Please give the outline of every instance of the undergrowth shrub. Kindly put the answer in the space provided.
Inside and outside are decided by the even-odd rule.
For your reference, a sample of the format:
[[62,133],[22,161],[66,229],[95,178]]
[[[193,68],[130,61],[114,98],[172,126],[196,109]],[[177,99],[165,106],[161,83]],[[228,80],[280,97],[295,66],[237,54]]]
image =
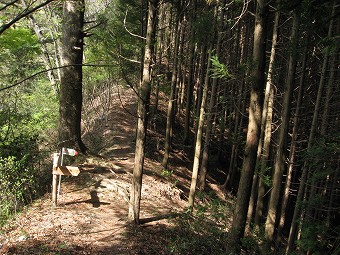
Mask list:
[[39,163],[37,143],[36,137],[27,137],[21,136],[1,144],[0,145],[0,226],[4,224],[8,219],[12,215],[22,208],[26,204],[33,201],[32,200],[36,197],[39,192],[39,187],[41,183],[41,175],[39,172],[40,167],[38,167]]
[[170,241],[168,247],[169,252],[172,254],[225,254],[226,250],[227,236],[225,232],[221,227],[215,224],[209,220],[209,221],[200,216],[199,217],[191,215],[187,213],[176,219],[176,227],[172,229],[173,233],[170,234]]
[[197,197],[200,202],[196,206],[196,211],[185,213],[178,217],[175,222],[176,226],[173,230],[168,247],[169,251],[173,254],[228,254],[228,248],[227,243],[228,237],[225,230],[226,226],[226,204],[217,197],[212,194],[214,193],[197,193]]

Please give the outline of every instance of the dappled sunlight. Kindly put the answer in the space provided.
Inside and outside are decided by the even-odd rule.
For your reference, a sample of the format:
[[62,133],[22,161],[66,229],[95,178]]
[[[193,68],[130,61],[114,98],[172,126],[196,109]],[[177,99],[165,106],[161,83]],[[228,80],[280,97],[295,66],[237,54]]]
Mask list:
[[[99,153],[102,157],[88,156],[78,156],[74,162],[80,169],[80,174],[76,176],[62,177],[60,194],[58,198],[58,204],[57,208],[52,208],[50,197],[46,197],[19,215],[15,222],[6,232],[6,245],[9,254],[19,254],[23,251],[33,253],[37,251],[45,250],[54,254],[168,254],[172,251],[179,251],[186,248],[178,246],[177,241],[180,235],[188,243],[188,247],[195,246],[195,238],[202,241],[208,238],[207,226],[214,228],[222,235],[226,226],[220,226],[211,221],[210,209],[204,203],[218,199],[224,204],[224,199],[219,195],[214,198],[197,198],[197,207],[194,211],[204,218],[196,218],[185,214],[187,206],[188,187],[190,186],[190,160],[183,150],[175,151],[171,154],[171,163],[166,171],[154,156],[153,151],[161,157],[157,150],[154,138],[147,138],[150,145],[147,149],[144,168],[140,217],[141,226],[131,225],[127,220],[129,197],[134,160],[134,152],[135,118],[127,117],[125,111],[119,107],[117,100],[113,99],[112,108],[107,117],[93,121],[94,126],[89,133],[85,133],[83,139],[96,148],[100,148]],[[221,193],[215,181],[211,179],[207,184],[212,192]],[[200,227],[205,229],[198,237],[196,233]],[[131,103],[130,109],[132,112],[136,105]],[[220,212],[227,209],[222,207],[217,209]],[[225,244],[220,241],[221,250]],[[18,242],[21,237],[25,241]],[[203,246],[199,249],[209,249]],[[99,142],[94,145],[93,141]]]

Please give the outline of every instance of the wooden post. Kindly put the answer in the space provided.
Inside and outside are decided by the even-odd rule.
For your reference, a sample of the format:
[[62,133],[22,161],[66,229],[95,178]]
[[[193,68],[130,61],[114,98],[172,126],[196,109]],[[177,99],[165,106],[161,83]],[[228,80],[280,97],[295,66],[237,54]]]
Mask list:
[[55,208],[57,205],[57,187],[58,179],[58,175],[54,174],[53,173],[52,188],[52,204]]
[[[53,164],[52,173],[53,177],[52,184],[52,204],[53,206],[57,206],[57,198],[59,194],[60,188],[60,181],[61,175],[65,175],[76,176],[80,173],[80,169],[78,167],[70,166],[63,166],[63,155],[75,156],[79,153],[73,149],[62,148],[59,153],[53,153]],[[58,183],[58,175],[59,177],[59,186]]]
[[[57,206],[57,192],[58,176],[57,174],[53,174],[52,185],[52,204],[53,206]],[[53,165],[52,174],[57,168],[59,164],[59,155],[58,153],[54,153],[53,156]]]

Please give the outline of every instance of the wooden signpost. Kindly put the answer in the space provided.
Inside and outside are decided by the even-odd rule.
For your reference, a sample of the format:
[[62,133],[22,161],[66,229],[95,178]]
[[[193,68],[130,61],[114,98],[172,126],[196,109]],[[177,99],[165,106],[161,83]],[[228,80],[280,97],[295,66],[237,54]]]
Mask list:
[[79,176],[77,175],[81,172],[80,171],[78,167],[70,166],[59,166],[56,168],[54,168],[52,174],[56,175],[60,175]]
[[[62,148],[60,153],[53,153],[53,165],[52,172],[53,176],[52,183],[52,202],[53,206],[57,206],[57,197],[60,192],[61,177],[62,175],[77,176],[80,172],[79,168],[78,167],[70,166],[63,166],[63,157],[64,155],[75,156],[79,154],[76,150],[67,148]],[[59,177],[59,186],[58,183],[58,175]]]

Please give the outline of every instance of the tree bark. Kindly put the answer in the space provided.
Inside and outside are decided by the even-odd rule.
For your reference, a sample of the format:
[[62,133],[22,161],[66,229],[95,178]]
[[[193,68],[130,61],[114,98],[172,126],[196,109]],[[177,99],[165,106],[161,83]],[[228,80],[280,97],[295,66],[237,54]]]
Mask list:
[[253,61],[254,65],[252,75],[253,80],[250,93],[249,118],[248,128],[241,176],[237,196],[236,205],[234,211],[234,216],[231,229],[230,237],[235,249],[236,248],[244,234],[251,189],[252,179],[255,169],[261,122],[262,106],[264,83],[265,51],[265,28],[266,4],[266,0],[257,1],[255,20],[254,40],[253,57]]
[[[309,172],[306,160],[302,168],[302,173],[295,205],[292,219],[292,223],[290,229],[286,251],[286,255],[287,254],[292,251],[297,234],[298,226],[298,218],[301,213],[301,204],[304,198],[304,194],[306,193],[306,184]],[[329,48],[327,48],[324,58],[321,73],[317,95],[314,109],[312,122],[310,131],[308,139],[307,152],[312,146],[314,139],[317,127],[318,118],[321,106],[321,102],[325,81],[324,83],[326,70],[328,60]],[[328,35],[329,39],[332,35],[333,29],[333,19],[331,19],[329,25]],[[334,15],[335,7],[335,0],[334,3],[332,12]]]
[[62,64],[64,67],[61,71],[60,100],[60,106],[59,110],[60,114],[59,125],[59,143],[63,146],[77,146],[84,153],[86,152],[86,148],[81,139],[81,121],[82,99],[82,69],[84,37],[83,35],[84,15],[85,4],[83,0],[68,0],[64,2],[63,9],[62,45]]
[[175,43],[173,64],[172,72],[171,87],[170,95],[168,103],[167,116],[165,139],[164,152],[163,158],[162,165],[166,170],[167,168],[170,151],[171,146],[172,128],[174,118],[174,114],[176,95],[177,74],[178,68],[178,55],[180,39],[180,31],[179,33],[181,26],[179,21],[176,26],[176,31],[177,31],[175,39]]
[[151,87],[151,68],[154,51],[155,31],[155,27],[157,16],[156,14],[157,10],[158,1],[150,1],[148,3],[148,15],[146,40],[143,64],[143,73],[139,90],[138,107],[137,111],[138,115],[136,137],[136,142],[134,166],[133,173],[128,216],[129,220],[139,225],[141,192],[142,186],[142,179],[144,166],[145,144],[149,111]]
[[297,61],[297,54],[296,50],[298,45],[299,32],[300,18],[300,7],[298,6],[293,14],[294,18],[293,22],[291,38],[292,43],[291,46],[291,51],[289,59],[288,74],[283,99],[283,106],[281,116],[282,120],[280,128],[278,142],[278,146],[275,157],[273,180],[271,194],[268,206],[268,214],[266,220],[265,229],[266,237],[269,243],[273,241],[274,231],[278,212],[277,211],[277,207],[279,202],[279,198],[281,189],[282,179],[285,168],[286,154],[288,133],[291,105],[291,101],[293,90],[295,73],[296,69]]
[[[210,95],[210,99],[208,112],[207,116],[205,136],[204,145],[202,155],[202,160],[200,170],[200,179],[199,183],[200,191],[204,191],[206,183],[206,177],[208,168],[209,150],[211,136],[213,124],[213,119],[215,114],[213,113],[216,102],[218,80],[217,78],[213,78],[211,91]],[[217,13],[218,5],[215,11],[216,20],[216,24],[217,30],[221,27],[222,20],[223,14],[222,10],[221,13]],[[217,31],[216,54],[218,58],[220,54],[221,38],[222,37],[221,32]],[[227,76],[223,78],[228,78]]]
[[189,70],[187,84],[186,97],[185,114],[184,131],[184,135],[183,142],[185,146],[189,143],[190,125],[191,110],[193,102],[193,93],[194,63],[195,45],[193,40],[194,38],[195,31],[193,25],[193,20],[196,15],[195,14],[195,9],[196,3],[195,1],[191,4],[194,10],[191,12],[189,21],[190,25],[189,53],[188,60]]
[[211,46],[210,46],[208,58],[208,62],[206,72],[204,85],[203,89],[202,100],[200,108],[200,115],[199,115],[197,131],[195,147],[194,158],[193,168],[188,203],[189,207],[191,210],[193,209],[196,191],[197,180],[200,161],[202,142],[203,127],[204,123],[205,115],[205,108],[208,94],[209,76],[209,72],[211,64],[210,57],[211,59]]
[[275,14],[272,39],[271,52],[268,68],[268,72],[265,91],[265,95],[262,114],[260,136],[258,149],[257,154],[257,164],[260,169],[258,173],[255,173],[253,182],[252,193],[248,210],[247,222],[249,227],[251,222],[255,205],[256,203],[255,218],[255,226],[258,227],[260,219],[262,219],[263,203],[263,199],[265,194],[265,190],[264,177],[267,167],[267,163],[269,156],[269,150],[271,138],[272,112],[274,94],[273,96],[273,86],[272,86],[274,78],[273,77],[274,65],[276,54],[277,39],[278,35],[278,30],[280,13],[278,10]]
[[[52,69],[53,66],[51,60],[50,55],[46,46],[46,44],[44,41],[44,35],[39,25],[36,21],[32,14],[27,17],[30,23],[31,28],[33,29],[38,39],[41,46],[41,52],[42,52],[41,56],[44,63],[47,74],[48,79],[49,79],[54,91],[56,95],[59,94],[58,87],[56,84],[56,78]],[[25,8],[27,8],[27,5],[25,0],[21,0]]]
[[201,48],[199,64],[199,68],[197,68],[198,75],[197,73],[198,81],[197,96],[196,100],[195,115],[195,121],[194,128],[196,136],[197,136],[198,123],[200,112],[200,108],[202,100],[203,88],[204,87],[205,67],[206,60],[207,54],[207,47],[206,45],[202,45]]
[[[303,89],[305,81],[305,73],[307,58],[307,53],[308,47],[306,46],[304,51],[302,64],[301,71],[301,75],[300,79],[299,86],[298,98],[296,104],[296,108],[293,119],[294,126],[292,132],[292,139],[290,147],[290,152],[289,157],[287,174],[282,201],[281,211],[280,214],[280,218],[277,232],[276,249],[278,249],[281,242],[283,228],[284,226],[286,217],[285,216],[289,197],[289,193],[292,180],[292,176],[295,158],[297,141],[298,127],[299,126],[300,110],[302,102],[303,93]],[[308,44],[309,36],[307,36],[307,46]]]

